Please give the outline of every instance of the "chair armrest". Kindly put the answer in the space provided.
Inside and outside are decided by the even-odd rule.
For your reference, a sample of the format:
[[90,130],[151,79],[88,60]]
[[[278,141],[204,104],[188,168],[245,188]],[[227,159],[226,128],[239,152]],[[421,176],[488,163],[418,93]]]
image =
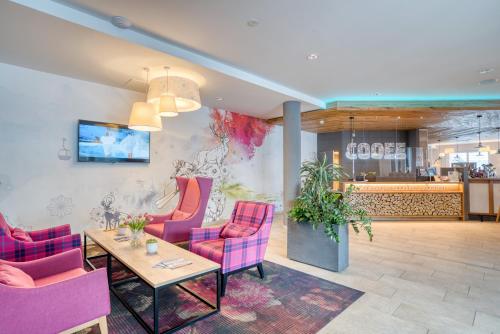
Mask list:
[[161,224],[165,223],[166,220],[170,220],[172,218],[173,212],[173,211],[169,213],[164,215],[148,215],[151,219],[151,221],[147,224]]
[[68,235],[71,235],[71,228],[69,224],[64,224],[66,225],[63,225],[51,228],[40,230],[28,232],[28,233],[34,241],[38,241],[51,239]]
[[0,303],[0,321],[2,321],[2,331],[9,333],[57,333],[97,318],[108,315],[110,311],[110,301],[106,270],[102,268],[65,281],[34,288],[16,288],[0,286],[0,293],[2,297],[2,303]]
[[163,240],[170,242],[185,242],[189,240],[190,232],[192,228],[199,228],[202,222],[198,219],[194,218],[187,218],[189,219],[177,220],[166,220],[164,225],[163,236]]
[[18,262],[30,261],[61,253],[76,248],[81,248],[81,238],[80,234],[70,235],[47,240],[30,242],[25,242],[17,240],[6,240],[3,250],[0,250],[3,260]]
[[14,262],[0,261],[22,270],[32,277],[34,280],[79,268],[83,268],[83,262],[81,250],[77,248],[59,254],[27,262]]
[[210,227],[206,228],[193,228],[191,229],[189,239],[190,247],[190,249],[192,244],[208,240],[213,240],[218,239],[220,238],[220,234],[225,225],[221,225],[223,226]]

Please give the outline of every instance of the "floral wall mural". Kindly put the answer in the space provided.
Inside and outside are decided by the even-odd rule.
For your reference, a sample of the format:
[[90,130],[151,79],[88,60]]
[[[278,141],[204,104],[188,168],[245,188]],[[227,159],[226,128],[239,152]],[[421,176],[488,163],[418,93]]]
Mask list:
[[[178,160],[173,162],[174,170],[170,179],[174,180],[176,176],[192,177],[199,176],[211,177],[213,181],[212,189],[205,217],[205,221],[209,222],[218,220],[222,215],[226,206],[230,173],[231,157],[236,160],[250,160],[254,157],[256,148],[262,146],[265,138],[272,128],[272,126],[257,118],[219,109],[212,109],[209,114],[210,122],[208,126],[212,139],[210,146],[197,152],[192,161]],[[164,196],[157,201],[157,205],[160,209],[171,200],[176,193],[165,190]],[[245,194],[248,200],[252,191],[247,190]],[[169,183],[166,188],[173,184]]]

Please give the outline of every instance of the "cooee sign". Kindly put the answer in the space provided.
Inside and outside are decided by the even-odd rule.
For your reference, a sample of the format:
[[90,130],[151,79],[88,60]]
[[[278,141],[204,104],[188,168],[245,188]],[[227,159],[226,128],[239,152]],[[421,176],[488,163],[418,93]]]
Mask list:
[[396,159],[401,160],[406,159],[406,143],[402,142],[388,142],[386,143],[375,143],[371,144],[365,143],[349,143],[347,146],[345,155],[347,159],[354,160],[359,159],[363,160],[372,159],[384,159],[391,160]]

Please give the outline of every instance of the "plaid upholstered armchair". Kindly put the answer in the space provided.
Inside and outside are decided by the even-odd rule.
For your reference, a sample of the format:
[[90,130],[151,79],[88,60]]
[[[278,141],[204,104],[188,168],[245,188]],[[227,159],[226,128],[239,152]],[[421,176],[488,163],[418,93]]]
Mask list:
[[264,278],[264,272],[262,264],[269,239],[274,210],[273,204],[245,201],[238,201],[235,205],[230,220],[224,225],[219,227],[201,228],[195,228],[191,229],[189,250],[199,255],[221,264],[221,282],[222,284],[221,295],[224,296],[228,277],[231,274],[257,266],[261,278]]
[[13,228],[9,226],[0,212],[0,259],[17,262],[31,261],[67,251],[72,249],[81,247],[81,241],[80,234],[71,234],[71,227],[67,224],[52,228],[36,231],[26,232],[18,228]]

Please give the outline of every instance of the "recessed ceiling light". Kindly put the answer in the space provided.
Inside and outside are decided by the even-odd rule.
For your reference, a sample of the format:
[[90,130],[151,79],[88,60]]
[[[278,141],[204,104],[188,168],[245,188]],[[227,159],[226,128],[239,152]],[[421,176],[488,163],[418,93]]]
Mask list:
[[256,27],[259,23],[259,21],[255,19],[251,19],[247,21],[247,26],[252,27]]
[[307,60],[317,60],[319,58],[318,54],[312,53],[308,55],[307,56]]
[[132,23],[128,18],[121,16],[115,16],[111,17],[111,23],[115,26],[121,29],[128,29],[132,27]]
[[479,73],[482,74],[486,74],[494,71],[496,69],[492,68],[484,68],[480,70]]
[[322,118],[319,122],[322,126],[325,122]]
[[489,85],[497,83],[499,80],[500,79],[492,78],[494,79],[489,79],[481,80],[479,83],[479,85]]
[[215,100],[218,101],[223,101],[223,98],[221,97],[216,97]]

